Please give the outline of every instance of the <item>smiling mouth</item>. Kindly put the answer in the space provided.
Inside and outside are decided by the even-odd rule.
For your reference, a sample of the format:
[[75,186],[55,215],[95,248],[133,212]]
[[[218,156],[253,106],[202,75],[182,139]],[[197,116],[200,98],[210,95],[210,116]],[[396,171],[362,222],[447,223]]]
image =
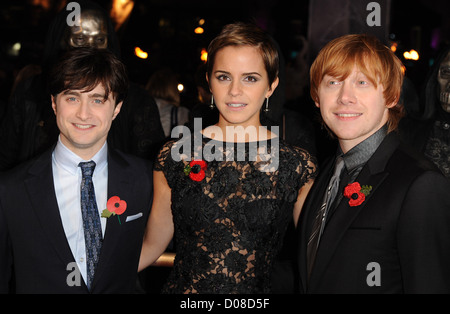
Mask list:
[[93,127],[93,125],[76,124],[75,124],[74,125],[74,126],[80,129],[88,129]]
[[230,103],[226,105],[233,108],[239,108],[244,107],[247,105],[245,104]]
[[360,113],[336,113],[337,116],[343,118],[350,118],[357,117],[363,115]]

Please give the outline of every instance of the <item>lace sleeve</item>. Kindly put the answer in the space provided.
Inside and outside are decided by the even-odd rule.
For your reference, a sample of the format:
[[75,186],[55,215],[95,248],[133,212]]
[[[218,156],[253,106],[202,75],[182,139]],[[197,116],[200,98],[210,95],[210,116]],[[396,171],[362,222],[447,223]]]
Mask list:
[[158,154],[155,160],[154,167],[154,171],[162,171],[170,187],[174,188],[179,180],[179,174],[182,174],[184,169],[185,163],[180,160],[188,158],[182,153],[180,153],[180,147],[182,148],[184,142],[177,139],[173,139],[168,141],[163,145]]
[[318,163],[317,159],[306,150],[295,146],[294,145],[293,149],[298,157],[299,162],[296,171],[301,177],[301,186],[311,180],[315,179],[317,175]]
[[302,148],[295,146],[286,146],[287,153],[287,158],[291,160],[288,162],[296,168],[291,170],[296,172],[299,177],[299,189],[306,183],[311,180],[315,179],[317,175],[318,166],[316,157],[312,155],[306,150]]
[[163,145],[157,155],[154,165],[154,170],[159,171],[163,171],[165,174],[168,167],[167,163],[169,162],[168,158],[170,158],[171,149],[173,145],[175,142],[174,140],[170,140]]

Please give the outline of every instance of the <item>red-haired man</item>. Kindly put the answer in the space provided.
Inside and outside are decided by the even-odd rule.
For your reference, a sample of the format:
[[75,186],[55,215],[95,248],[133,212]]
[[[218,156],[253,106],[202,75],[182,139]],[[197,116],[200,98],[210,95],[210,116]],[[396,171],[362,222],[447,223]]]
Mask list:
[[301,274],[300,289],[306,293],[450,293],[450,201],[448,194],[450,183],[435,167],[422,156],[414,153],[399,140],[395,131],[402,116],[402,104],[398,103],[403,79],[402,65],[398,58],[375,37],[362,34],[343,36],[328,43],[319,53],[311,68],[311,95],[320,111],[324,125],[339,142],[337,154],[324,164],[303,208],[299,226],[300,231],[299,269]]

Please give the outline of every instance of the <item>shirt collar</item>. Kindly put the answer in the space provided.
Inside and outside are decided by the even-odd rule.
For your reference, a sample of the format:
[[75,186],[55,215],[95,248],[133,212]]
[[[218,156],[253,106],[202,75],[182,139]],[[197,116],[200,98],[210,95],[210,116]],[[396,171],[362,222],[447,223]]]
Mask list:
[[[79,167],[78,164],[83,161],[88,161],[88,160],[84,160],[73,152],[62,143],[59,135],[58,141],[53,152],[53,158],[57,165],[58,165],[75,175],[78,171]],[[90,160],[93,160],[96,164],[96,170],[101,169],[107,165],[107,142],[102,146],[102,147]]]
[[376,150],[383,140],[387,134],[388,127],[385,125],[365,140],[358,144],[345,154],[344,155],[339,147],[338,156],[342,154],[347,171],[350,172],[356,168],[361,166],[367,162]]

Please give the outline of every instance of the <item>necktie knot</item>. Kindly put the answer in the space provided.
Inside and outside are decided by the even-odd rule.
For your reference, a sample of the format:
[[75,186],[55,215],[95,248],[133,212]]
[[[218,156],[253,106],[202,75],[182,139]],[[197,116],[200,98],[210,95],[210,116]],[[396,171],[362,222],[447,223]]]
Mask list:
[[90,161],[86,162],[81,162],[80,161],[79,166],[81,169],[83,178],[84,177],[92,177],[96,164],[94,161]]
[[328,190],[328,194],[326,197],[326,201],[325,213],[327,213],[330,207],[334,201],[337,195],[340,182],[340,177],[342,173],[343,169],[345,165],[344,160],[341,156],[340,156],[336,158],[333,174],[329,184]]

